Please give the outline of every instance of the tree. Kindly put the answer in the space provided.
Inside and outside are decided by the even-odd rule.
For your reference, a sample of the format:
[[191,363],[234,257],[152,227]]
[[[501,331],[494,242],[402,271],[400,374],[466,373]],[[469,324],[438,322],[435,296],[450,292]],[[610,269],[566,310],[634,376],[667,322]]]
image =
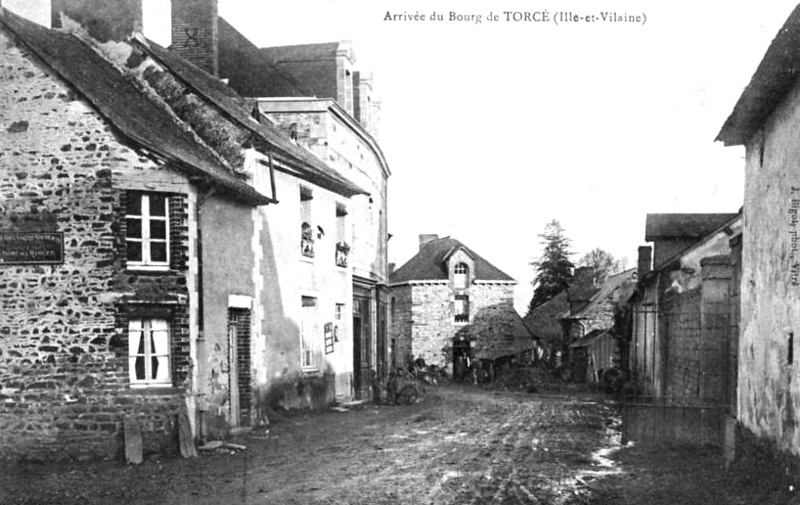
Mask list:
[[557,220],[552,220],[546,225],[543,233],[538,235],[544,248],[542,255],[539,259],[531,263],[537,273],[533,282],[534,288],[533,296],[529,306],[529,312],[549,300],[568,287],[572,277],[574,266],[570,259],[570,240],[565,236],[563,228]]
[[595,248],[581,257],[576,265],[592,267],[595,273],[595,277],[601,282],[609,275],[622,271],[623,265],[621,261],[617,259],[610,253],[599,248]]

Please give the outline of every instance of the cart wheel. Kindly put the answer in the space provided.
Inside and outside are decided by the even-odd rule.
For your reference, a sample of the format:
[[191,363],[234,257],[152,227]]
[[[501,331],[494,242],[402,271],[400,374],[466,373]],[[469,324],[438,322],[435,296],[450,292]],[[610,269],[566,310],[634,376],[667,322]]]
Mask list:
[[418,393],[417,388],[411,385],[405,385],[401,390],[398,396],[398,403],[402,404],[409,405],[415,402],[418,397]]

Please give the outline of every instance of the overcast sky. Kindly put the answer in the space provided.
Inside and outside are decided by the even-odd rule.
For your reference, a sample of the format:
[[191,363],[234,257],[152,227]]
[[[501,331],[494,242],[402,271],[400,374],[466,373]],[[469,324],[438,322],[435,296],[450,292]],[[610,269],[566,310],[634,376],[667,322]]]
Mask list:
[[[304,0],[292,2],[219,1],[219,14],[259,46],[353,40],[359,69],[372,71],[383,103],[379,140],[393,173],[389,183],[390,260],[400,265],[416,253],[419,234],[436,233],[457,238],[519,281],[516,306],[522,313],[531,297],[533,272],[528,263],[540,255],[540,234],[548,221],[558,218],[572,242],[575,258],[598,246],[635,265],[637,247],[643,244],[646,212],[736,212],[743,202],[743,149],[723,147],[713,141],[776,33],[795,6],[792,0],[722,2],[589,0],[565,2],[439,0],[409,1]],[[145,0],[145,34],[168,45],[169,2],[165,0]],[[605,22],[599,18],[604,11],[646,17],[645,23]],[[598,16],[597,22],[555,23],[559,11]],[[549,22],[506,21],[505,12],[528,12],[542,18],[546,10]],[[425,21],[386,20],[388,14],[425,15]],[[481,15],[481,21],[450,21],[451,11],[460,16]],[[30,0],[3,0],[4,5],[30,4]],[[444,21],[430,21],[432,12],[444,15]],[[486,20],[490,12],[501,16],[499,21]]]

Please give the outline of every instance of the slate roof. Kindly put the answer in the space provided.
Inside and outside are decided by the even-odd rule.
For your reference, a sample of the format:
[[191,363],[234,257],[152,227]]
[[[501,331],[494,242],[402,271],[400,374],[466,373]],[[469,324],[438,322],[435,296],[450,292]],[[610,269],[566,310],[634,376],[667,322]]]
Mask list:
[[230,87],[190,62],[153,42],[147,40],[146,44],[139,41],[138,46],[163,65],[196,91],[225,112],[228,116],[275,148],[280,153],[296,163],[295,167],[304,179],[346,196],[368,193],[326,164],[306,149],[295,144],[283,133],[275,127],[258,121],[252,117],[253,109],[247,107],[252,104],[257,109],[257,105],[240,96]]
[[295,45],[270,47],[261,49],[262,53],[268,56],[273,62],[278,63],[286,61],[308,61],[335,60],[340,44],[339,42],[329,42],[325,43],[315,43]]
[[567,291],[564,290],[529,313],[523,318],[523,322],[533,335],[538,338],[545,341],[557,341],[561,339],[563,334],[562,326],[559,321],[559,316],[569,310],[569,302],[567,298]]
[[471,274],[475,280],[486,281],[498,281],[515,282],[515,280],[497,268],[456,239],[446,237],[433,240],[423,245],[417,254],[390,275],[390,284],[400,284],[412,281],[437,280],[448,280],[449,276],[445,259],[457,249],[461,248],[474,259],[474,270]]
[[800,5],[798,5],[789,16],[769,47],[752,78],[742,93],[730,115],[725,122],[716,139],[728,146],[745,144],[761,126],[795,83],[800,72]]
[[607,335],[610,335],[610,330],[606,329],[597,329],[592,331],[588,334],[582,338],[578,339],[572,343],[569,347],[574,348],[588,347],[595,341]]
[[738,215],[734,213],[661,213],[659,214],[647,214],[646,221],[645,241],[652,241],[660,239],[699,239],[714,231]]
[[244,201],[255,204],[265,204],[273,201],[252,188],[221,163],[213,151],[200,143],[188,132],[182,128],[174,117],[162,106],[145,95],[117,69],[74,35],[45,28],[12,13],[0,7],[0,24],[6,28],[59,76],[71,85],[104,117],[126,138],[174,163],[179,168],[191,174],[209,178],[224,191],[230,192]]
[[591,298],[586,305],[579,310],[575,311],[567,316],[570,318],[579,318],[588,311],[599,303],[605,300],[612,295],[618,289],[624,286],[625,282],[630,282],[631,292],[633,289],[633,279],[637,269],[634,268],[617,274],[609,276],[596,293]]
[[315,95],[290,75],[279,68],[266,52],[256,46],[252,42],[221,17],[218,17],[219,48],[219,71],[221,77],[230,79],[230,84],[241,94],[252,97],[285,96],[298,97],[310,97]]

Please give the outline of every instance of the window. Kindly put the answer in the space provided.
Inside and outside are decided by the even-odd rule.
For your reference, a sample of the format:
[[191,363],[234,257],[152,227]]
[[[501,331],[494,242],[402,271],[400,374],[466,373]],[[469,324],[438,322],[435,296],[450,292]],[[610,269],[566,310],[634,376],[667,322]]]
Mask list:
[[338,267],[347,267],[348,263],[348,257],[350,250],[350,245],[347,243],[345,234],[347,210],[344,204],[338,203],[336,205],[336,234],[335,257],[335,262]]
[[455,265],[454,270],[454,276],[453,280],[454,288],[459,289],[464,289],[468,287],[468,278],[469,270],[468,265],[462,262]]
[[129,374],[131,384],[141,386],[166,386],[171,385],[169,327],[167,321],[163,319],[134,319],[129,322]]
[[130,192],[127,194],[126,227],[127,265],[131,267],[162,269],[169,267],[169,249],[168,198],[165,194]]
[[304,257],[314,258],[314,237],[311,212],[311,204],[313,196],[312,191],[308,188],[300,186],[300,202],[301,224],[301,252]]
[[317,303],[316,298],[303,296],[302,301],[301,326],[301,365],[304,370],[314,370],[318,369],[318,354],[316,345],[318,332]]
[[454,305],[454,318],[455,322],[469,322],[469,299],[467,295],[456,295]]

